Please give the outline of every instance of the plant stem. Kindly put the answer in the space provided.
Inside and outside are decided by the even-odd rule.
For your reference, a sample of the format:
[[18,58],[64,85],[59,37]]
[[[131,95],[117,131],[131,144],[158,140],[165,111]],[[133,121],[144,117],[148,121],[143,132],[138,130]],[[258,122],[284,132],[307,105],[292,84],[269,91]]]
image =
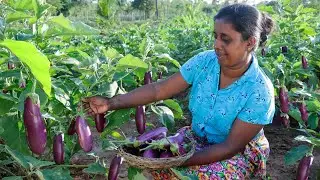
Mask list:
[[35,93],[37,81],[35,77],[33,80],[33,83],[31,92],[34,93]]
[[5,168],[1,167],[0,168],[1,169],[7,172],[8,173],[13,176],[17,176],[15,174]]
[[87,165],[54,165],[52,166],[59,167],[70,167],[73,168],[71,167],[76,168],[86,168],[89,166]]

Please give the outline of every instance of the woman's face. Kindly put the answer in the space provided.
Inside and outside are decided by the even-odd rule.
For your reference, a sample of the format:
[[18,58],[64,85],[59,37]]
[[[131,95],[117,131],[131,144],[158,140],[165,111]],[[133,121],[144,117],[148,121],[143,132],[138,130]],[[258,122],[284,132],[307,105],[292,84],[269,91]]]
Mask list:
[[249,47],[249,42],[242,39],[242,35],[234,29],[232,24],[228,23],[223,20],[218,19],[215,21],[214,28],[214,37],[215,39],[214,44],[214,48],[218,58],[219,62],[219,63],[222,67],[235,68],[236,68],[246,63],[249,52],[248,50],[250,46]]

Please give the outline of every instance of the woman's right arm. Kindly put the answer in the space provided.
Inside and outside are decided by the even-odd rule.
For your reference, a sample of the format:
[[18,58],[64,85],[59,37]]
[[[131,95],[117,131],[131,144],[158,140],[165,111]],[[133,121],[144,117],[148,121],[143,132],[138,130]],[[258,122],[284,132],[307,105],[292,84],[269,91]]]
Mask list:
[[109,100],[110,107],[109,110],[121,109],[124,108],[135,107],[139,105],[143,105],[157,101],[167,99],[177,94],[182,91],[183,91],[189,86],[180,73],[181,72],[178,72],[171,76],[167,79],[154,83],[142,86],[128,93],[114,97]]
[[106,111],[134,107],[141,105],[143,105],[157,101],[167,99],[183,91],[188,88],[189,84],[185,81],[180,72],[178,72],[171,76],[167,79],[157,82],[142,86],[125,94],[116,96],[110,99],[105,98],[97,96],[93,97],[86,98],[83,100],[87,109],[90,107],[89,114],[94,114],[103,113]]

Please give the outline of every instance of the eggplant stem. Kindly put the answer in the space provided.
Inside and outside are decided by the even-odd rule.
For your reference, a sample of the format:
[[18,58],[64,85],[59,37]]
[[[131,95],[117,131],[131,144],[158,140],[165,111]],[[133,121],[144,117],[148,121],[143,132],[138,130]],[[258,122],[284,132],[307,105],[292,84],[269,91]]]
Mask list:
[[35,93],[37,82],[36,78],[34,78],[33,81],[32,89],[31,92],[34,93]]

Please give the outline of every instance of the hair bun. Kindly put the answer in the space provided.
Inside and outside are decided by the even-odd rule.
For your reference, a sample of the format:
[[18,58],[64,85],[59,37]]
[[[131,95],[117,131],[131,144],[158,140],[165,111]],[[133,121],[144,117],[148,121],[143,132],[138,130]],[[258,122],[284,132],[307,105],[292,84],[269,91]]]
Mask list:
[[262,30],[260,34],[260,39],[259,46],[263,46],[265,42],[266,42],[268,38],[268,33],[269,35],[272,31],[274,26],[274,23],[272,19],[266,14],[262,12],[261,15],[261,28]]

